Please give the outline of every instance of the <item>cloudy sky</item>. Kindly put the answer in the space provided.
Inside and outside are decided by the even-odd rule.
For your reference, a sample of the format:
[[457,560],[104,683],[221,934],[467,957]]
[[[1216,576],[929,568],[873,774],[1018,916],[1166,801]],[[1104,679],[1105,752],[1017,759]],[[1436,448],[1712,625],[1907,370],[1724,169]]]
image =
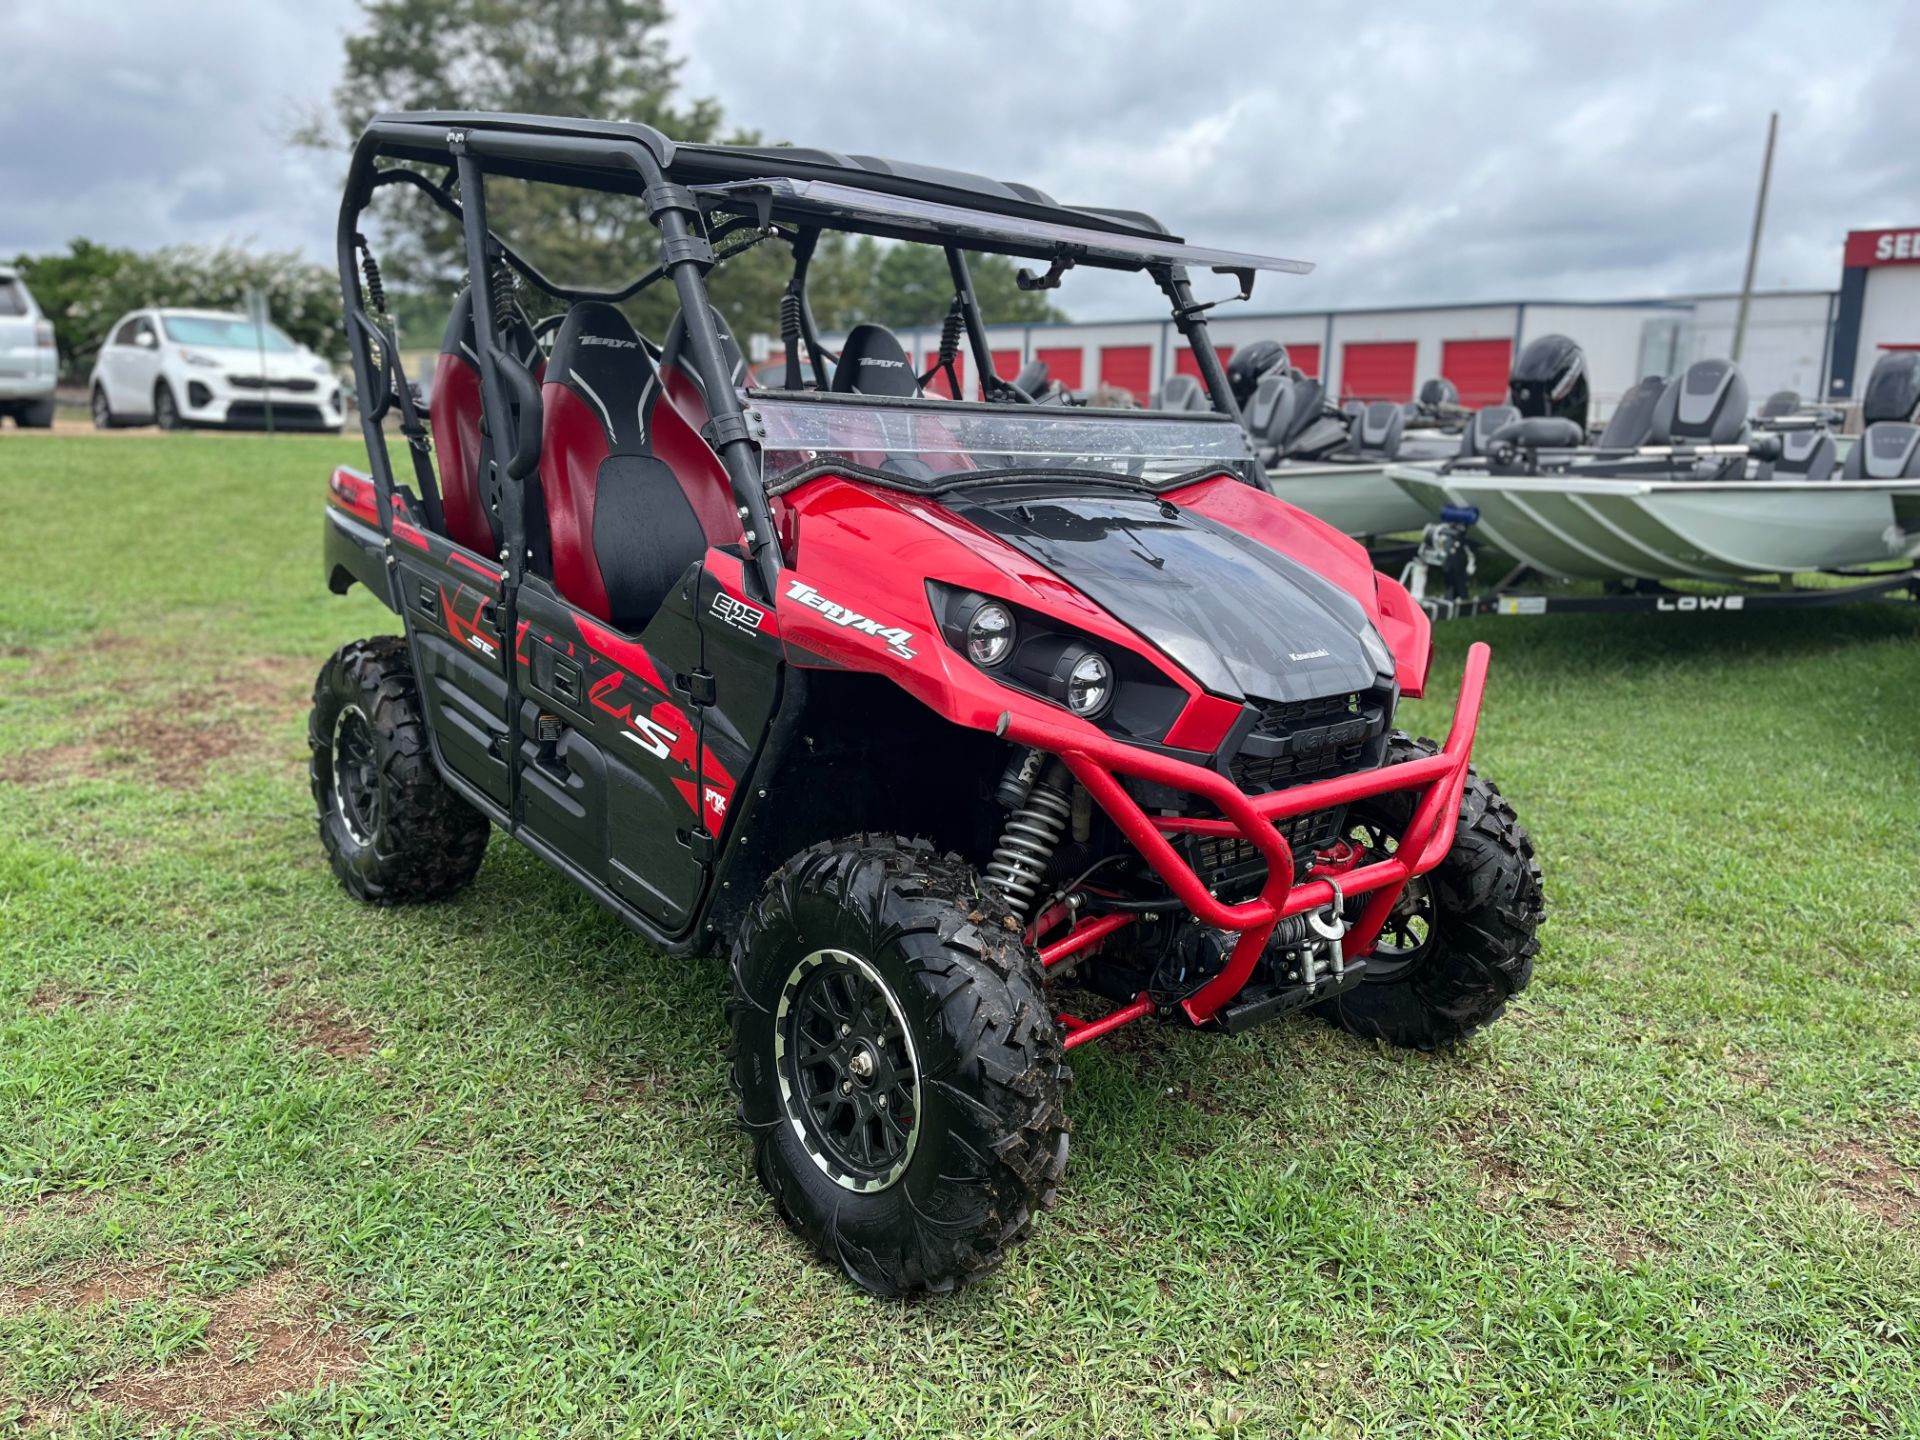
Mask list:
[[[1601,298],[1738,287],[1768,109],[1781,111],[1782,136],[1759,276],[1762,287],[1834,286],[1845,230],[1920,220],[1920,5],[1807,3],[1368,6],[1334,4],[988,0],[939,7],[888,0],[682,0],[671,30],[689,92],[717,97],[731,121],[803,143],[919,159],[1035,182],[1063,200],[1146,208],[1192,239],[1318,261],[1313,277],[1264,277],[1260,309],[1509,298]],[[0,0],[0,236],[0,255],[57,247],[77,234],[126,245],[233,240],[327,256],[341,158],[291,150],[285,136],[333,87],[354,0],[201,0],[188,7],[137,0]],[[1064,296],[1078,314],[1140,312],[1152,297],[1104,288]]]

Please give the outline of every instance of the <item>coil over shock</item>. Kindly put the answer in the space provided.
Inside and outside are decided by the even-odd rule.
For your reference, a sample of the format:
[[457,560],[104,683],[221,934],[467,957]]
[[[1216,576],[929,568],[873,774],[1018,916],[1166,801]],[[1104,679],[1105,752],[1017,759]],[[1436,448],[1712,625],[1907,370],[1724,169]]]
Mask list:
[[1011,811],[983,875],[987,883],[997,889],[1023,919],[1030,913],[1055,852],[1072,819],[1069,774],[1060,762],[1046,763],[1047,757],[1036,749],[1015,758],[1001,782],[996,798]]

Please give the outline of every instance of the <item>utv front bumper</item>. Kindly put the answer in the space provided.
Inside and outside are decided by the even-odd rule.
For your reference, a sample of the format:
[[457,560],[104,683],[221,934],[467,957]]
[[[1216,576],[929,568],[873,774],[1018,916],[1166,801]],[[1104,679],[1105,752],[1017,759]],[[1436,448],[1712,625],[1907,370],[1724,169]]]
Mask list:
[[[1363,895],[1367,902],[1344,936],[1347,955],[1366,956],[1410,879],[1437,867],[1453,845],[1490,658],[1489,646],[1478,642],[1469,649],[1450,730],[1440,754],[1251,797],[1214,771],[1031,715],[1008,715],[1004,737],[1057,755],[1200,924],[1239,936],[1223,969],[1180,1005],[1195,1024],[1210,1021],[1246,986],[1279,921]],[[1295,884],[1295,860],[1276,823],[1397,790],[1418,793],[1411,821],[1393,854],[1344,872],[1336,881],[1310,877]],[[1166,837],[1182,833],[1241,837],[1257,848],[1267,863],[1267,880],[1255,899],[1227,904],[1214,895]],[[1211,804],[1222,818],[1148,815],[1118,778],[1124,774],[1186,792]],[[1090,949],[1133,921],[1129,914],[1107,914],[1082,921],[1040,953],[1048,967]],[[1091,1023],[1062,1016],[1069,1048],[1154,1011],[1157,1002],[1145,995]]]

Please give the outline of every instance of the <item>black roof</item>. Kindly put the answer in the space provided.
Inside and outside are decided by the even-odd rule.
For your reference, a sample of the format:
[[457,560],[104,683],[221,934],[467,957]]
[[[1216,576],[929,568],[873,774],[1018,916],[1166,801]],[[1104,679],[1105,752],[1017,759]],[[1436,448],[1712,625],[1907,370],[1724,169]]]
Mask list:
[[[362,143],[374,142],[382,154],[442,164],[449,157],[449,133],[460,131],[599,142],[609,151],[624,143],[646,147],[671,179],[688,186],[773,177],[800,180],[832,180],[870,190],[1090,229],[1179,240],[1150,217],[1136,212],[1066,206],[1034,186],[924,164],[803,147],[680,143],[642,123],[481,111],[388,112],[373,117]],[[581,156],[575,160],[516,158],[495,153],[485,159],[489,171],[592,188],[635,192],[642,188],[630,171]]]

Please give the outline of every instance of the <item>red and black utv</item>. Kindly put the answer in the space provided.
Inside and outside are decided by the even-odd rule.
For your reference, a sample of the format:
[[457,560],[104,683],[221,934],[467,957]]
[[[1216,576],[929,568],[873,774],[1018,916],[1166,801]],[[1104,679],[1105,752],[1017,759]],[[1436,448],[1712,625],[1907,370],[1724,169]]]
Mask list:
[[[1307,1008],[1361,1036],[1422,1048],[1448,1046],[1494,1018],[1530,977],[1543,898],[1529,839],[1496,789],[1468,768],[1489,654],[1472,648],[1444,745],[1396,732],[1396,702],[1423,693],[1430,659],[1427,618],[1351,541],[1266,494],[1188,274],[1200,265],[1237,279],[1299,264],[1186,245],[1141,214],[1066,207],[1025,185],[820,150],[678,144],[645,125],[520,116],[422,113],[379,116],[357,146],[339,222],[341,276],[363,416],[371,473],[334,472],[325,531],[331,588],[362,582],[401,617],[405,634],[347,645],[321,671],[310,726],[320,837],[345,888],[376,904],[442,898],[471,880],[498,825],[667,953],[730,956],[732,1076],[758,1172],[785,1219],[857,1283],[884,1294],[944,1289],[988,1270],[1054,1198],[1067,1157],[1066,1051],[1146,1016],[1228,1032]],[[1037,398],[996,374],[967,262],[978,251],[1038,262],[1022,283],[1045,286],[1076,265],[1147,274],[1165,297],[1217,414],[1102,410]],[[926,374],[886,329],[863,324],[830,352],[806,302],[808,265],[826,229],[942,248],[953,285],[951,320]],[[411,186],[460,221],[467,272],[423,416],[400,366],[360,217],[376,191]],[[659,264],[620,290],[591,292],[548,278],[488,226],[486,190],[496,177],[634,196],[657,227]],[[708,295],[708,275],[744,244],[790,246],[793,272],[770,327],[785,355],[755,381]],[[639,334],[620,305],[654,284],[672,287],[679,314],[660,337]],[[970,359],[983,399],[933,398],[928,381]],[[395,421],[411,476],[391,473],[385,421]],[[530,325],[522,295],[553,312]]]

